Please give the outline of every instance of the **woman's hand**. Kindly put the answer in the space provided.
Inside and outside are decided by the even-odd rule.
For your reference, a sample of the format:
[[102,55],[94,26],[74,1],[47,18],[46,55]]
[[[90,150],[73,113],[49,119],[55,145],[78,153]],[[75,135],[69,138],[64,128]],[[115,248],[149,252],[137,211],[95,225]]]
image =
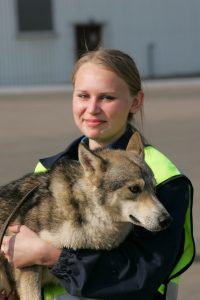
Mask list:
[[55,247],[49,243],[43,240],[34,232],[24,225],[14,225],[9,227],[9,231],[12,235],[4,237],[1,249],[4,253],[5,256],[12,265],[16,268],[20,268],[37,264],[42,265],[50,266],[54,265],[60,256],[61,250]]
[[5,290],[1,290],[3,291],[0,291],[0,300],[15,300],[16,298],[15,292],[11,292],[8,296]]

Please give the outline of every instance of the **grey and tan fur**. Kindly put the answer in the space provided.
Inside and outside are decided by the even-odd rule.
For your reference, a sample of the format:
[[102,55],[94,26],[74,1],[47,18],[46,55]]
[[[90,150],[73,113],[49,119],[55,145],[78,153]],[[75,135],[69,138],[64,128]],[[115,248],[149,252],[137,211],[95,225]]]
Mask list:
[[[79,162],[65,159],[58,162],[51,170],[46,173],[28,175],[5,186],[0,189],[0,226],[26,192],[39,183],[39,187],[32,198],[27,201],[18,212],[12,222],[14,224],[25,224],[39,234],[41,238],[48,241],[58,247],[70,247],[74,249],[84,248],[103,249],[110,249],[119,245],[125,238],[132,228],[132,223],[141,226],[151,231],[158,231],[167,227],[170,221],[170,216],[154,194],[153,175],[143,158],[143,147],[139,134],[135,133],[130,140],[127,151],[106,149],[92,152],[80,143],[79,150]],[[41,287],[46,281],[52,282],[56,280],[52,275],[47,275],[47,268],[36,266],[13,270],[1,254],[0,259],[0,288],[13,288],[15,284],[21,300],[39,300]]]

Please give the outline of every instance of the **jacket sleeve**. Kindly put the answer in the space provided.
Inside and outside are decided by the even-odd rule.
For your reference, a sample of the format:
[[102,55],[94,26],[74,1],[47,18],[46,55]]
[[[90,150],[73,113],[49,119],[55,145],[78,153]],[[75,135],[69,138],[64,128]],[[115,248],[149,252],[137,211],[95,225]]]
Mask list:
[[124,299],[134,299],[147,300],[155,299],[155,295],[160,284],[166,280],[177,260],[183,246],[184,236],[184,231],[183,229],[186,211],[189,201],[189,190],[187,182],[181,176],[163,184],[157,188],[157,196],[164,205],[173,218],[172,223],[169,228],[163,231],[155,233],[149,232],[143,228],[135,227],[133,231],[119,247],[110,251],[100,251],[85,249],[76,251],[64,248],[58,261],[51,271],[61,282],[70,294],[89,298]]

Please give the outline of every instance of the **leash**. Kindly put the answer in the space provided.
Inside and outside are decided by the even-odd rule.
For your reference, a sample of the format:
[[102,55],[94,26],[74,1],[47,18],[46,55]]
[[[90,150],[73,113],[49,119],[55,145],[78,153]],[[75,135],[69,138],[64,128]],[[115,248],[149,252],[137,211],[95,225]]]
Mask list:
[[24,197],[20,200],[12,212],[8,217],[2,226],[0,232],[0,249],[2,244],[3,238],[11,220],[14,215],[18,210],[25,202],[29,197],[30,196],[32,195],[39,186],[41,184],[37,184],[39,185],[34,186],[31,190],[26,193]]

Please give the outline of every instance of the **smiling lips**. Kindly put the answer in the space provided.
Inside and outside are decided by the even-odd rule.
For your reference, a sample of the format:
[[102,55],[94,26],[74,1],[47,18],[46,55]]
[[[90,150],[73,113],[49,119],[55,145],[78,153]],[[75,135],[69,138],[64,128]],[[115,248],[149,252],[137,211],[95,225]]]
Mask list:
[[95,127],[102,124],[106,122],[107,121],[105,121],[98,119],[84,119],[84,122],[90,127]]

